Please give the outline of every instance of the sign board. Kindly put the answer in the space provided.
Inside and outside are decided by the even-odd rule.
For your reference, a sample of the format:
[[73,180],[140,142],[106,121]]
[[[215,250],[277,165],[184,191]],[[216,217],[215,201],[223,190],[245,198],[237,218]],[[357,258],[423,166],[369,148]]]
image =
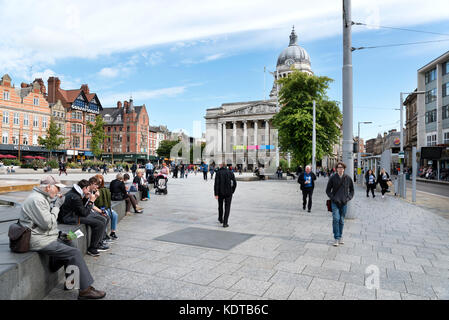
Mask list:
[[404,157],[404,152],[399,152],[398,154],[398,158],[403,159]]

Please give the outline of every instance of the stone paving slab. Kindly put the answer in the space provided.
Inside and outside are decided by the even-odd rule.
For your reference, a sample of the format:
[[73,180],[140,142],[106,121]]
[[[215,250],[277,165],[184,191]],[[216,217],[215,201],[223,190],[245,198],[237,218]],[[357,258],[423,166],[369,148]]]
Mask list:
[[[267,181],[239,182],[232,204],[228,230],[224,230],[217,220],[217,202],[213,196],[213,181],[204,182],[199,175],[183,179],[169,179],[170,194],[163,196],[151,195],[150,201],[141,204],[145,209],[144,214],[124,218],[118,226],[119,239],[110,250],[97,258],[85,257],[97,287],[120,299],[218,299],[222,300],[271,299],[289,300],[308,299],[344,300],[371,299],[406,300],[449,299],[449,220],[435,213],[397,198],[389,194],[385,197],[367,198],[364,189],[357,187],[352,204],[356,219],[346,219],[344,230],[345,245],[333,247],[332,218],[324,206],[327,178],[318,178],[316,185],[312,213],[302,210],[299,186],[295,181]],[[228,250],[153,240],[158,237],[188,228],[208,229],[217,239],[221,233],[243,233],[254,235]],[[379,269],[379,289],[369,289],[364,285],[369,274],[366,268],[374,266]],[[59,285],[46,299],[72,299],[76,297],[72,292],[63,291]]]

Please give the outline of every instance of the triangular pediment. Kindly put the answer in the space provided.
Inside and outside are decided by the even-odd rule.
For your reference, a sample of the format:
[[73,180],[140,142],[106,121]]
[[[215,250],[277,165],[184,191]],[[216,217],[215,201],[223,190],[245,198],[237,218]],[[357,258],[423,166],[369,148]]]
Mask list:
[[223,115],[230,116],[234,116],[235,115],[239,116],[244,115],[268,114],[276,113],[276,105],[275,103],[263,102],[260,102],[238,108],[224,113]]

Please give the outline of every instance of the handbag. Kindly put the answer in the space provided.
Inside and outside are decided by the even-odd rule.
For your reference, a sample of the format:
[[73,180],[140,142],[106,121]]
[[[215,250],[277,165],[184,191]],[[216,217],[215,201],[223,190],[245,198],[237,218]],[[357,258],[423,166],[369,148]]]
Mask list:
[[387,182],[388,187],[392,187],[393,185],[393,184],[390,180],[388,181]]
[[29,251],[30,247],[31,229],[25,227],[20,224],[20,220],[18,220],[17,223],[12,224],[9,228],[8,235],[10,241],[9,245],[12,252],[19,253],[24,253]]

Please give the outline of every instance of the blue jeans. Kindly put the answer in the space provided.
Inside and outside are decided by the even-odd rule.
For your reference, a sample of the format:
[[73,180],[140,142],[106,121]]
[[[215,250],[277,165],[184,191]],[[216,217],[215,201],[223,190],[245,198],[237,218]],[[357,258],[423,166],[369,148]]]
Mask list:
[[108,214],[111,219],[111,230],[115,231],[117,227],[118,215],[114,210],[110,209],[106,209],[107,214]]
[[331,202],[332,211],[333,219],[333,227],[334,239],[338,240],[341,239],[343,231],[344,224],[344,220],[346,213],[347,209],[347,205],[344,205],[341,209],[333,202]]

